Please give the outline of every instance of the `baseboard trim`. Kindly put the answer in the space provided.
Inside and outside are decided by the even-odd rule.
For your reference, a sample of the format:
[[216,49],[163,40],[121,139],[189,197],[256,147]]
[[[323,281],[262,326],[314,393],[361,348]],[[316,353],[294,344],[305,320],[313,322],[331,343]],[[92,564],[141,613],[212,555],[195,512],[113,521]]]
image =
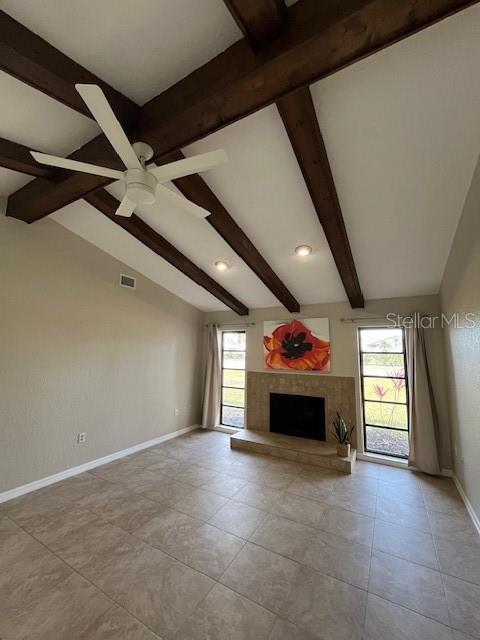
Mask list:
[[80,474],[118,459],[125,457],[134,453],[188,433],[199,428],[199,425],[192,425],[138,444],[128,448],[65,470],[4,492],[0,493],[0,503],[5,502],[50,485],[75,475]]
[[477,515],[466,494],[463,487],[455,473],[453,473],[452,477],[458,491],[464,503],[468,513],[479,535],[480,535],[480,519],[478,515]]
[[380,464],[385,466],[389,466],[403,469],[407,469],[407,461],[397,460],[390,458],[386,456],[382,456],[374,454],[359,453],[357,449],[357,460],[374,463],[375,464]]
[[237,433],[242,430],[222,425],[216,425],[212,430],[232,435]]
[[[414,467],[408,467],[408,460],[396,460],[387,456],[383,456],[374,454],[357,453],[357,460],[399,468],[412,471],[418,471],[418,469]],[[440,475],[448,477],[453,477],[453,471],[447,468],[443,468],[440,472]]]

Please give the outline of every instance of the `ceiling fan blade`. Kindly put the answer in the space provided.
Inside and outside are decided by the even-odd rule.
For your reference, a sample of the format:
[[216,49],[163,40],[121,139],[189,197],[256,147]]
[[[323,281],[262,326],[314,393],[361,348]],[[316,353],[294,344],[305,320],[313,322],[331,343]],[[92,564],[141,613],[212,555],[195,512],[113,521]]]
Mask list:
[[117,215],[124,217],[130,217],[134,211],[136,206],[133,202],[129,200],[127,196],[125,195],[119,205],[115,213]]
[[87,173],[102,176],[116,180],[122,179],[124,175],[123,172],[108,168],[72,160],[67,158],[63,158],[46,154],[40,152],[30,151],[31,154],[34,159],[41,164]]
[[223,164],[228,160],[227,155],[224,150],[218,150],[209,152],[180,160],[160,166],[152,165],[148,167],[149,172],[153,174],[157,179],[161,183],[208,170],[216,166]]
[[142,169],[142,166],[133,149],[122,127],[109,104],[102,90],[98,85],[92,84],[75,84],[76,88],[102,130],[125,165],[127,169]]
[[186,212],[198,218],[206,218],[210,213],[209,211],[197,205],[183,196],[179,195],[168,188],[158,183],[157,188],[157,194],[169,200],[173,204],[181,208]]

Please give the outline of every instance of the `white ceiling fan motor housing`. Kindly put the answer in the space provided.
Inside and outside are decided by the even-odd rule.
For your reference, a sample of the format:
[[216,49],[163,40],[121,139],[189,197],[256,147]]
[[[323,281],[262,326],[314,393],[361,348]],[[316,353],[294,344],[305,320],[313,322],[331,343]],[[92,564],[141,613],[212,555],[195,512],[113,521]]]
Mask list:
[[137,205],[145,204],[148,205],[155,203],[156,189],[158,183],[157,178],[147,171],[138,169],[130,169],[125,172],[126,188],[126,195],[129,200]]

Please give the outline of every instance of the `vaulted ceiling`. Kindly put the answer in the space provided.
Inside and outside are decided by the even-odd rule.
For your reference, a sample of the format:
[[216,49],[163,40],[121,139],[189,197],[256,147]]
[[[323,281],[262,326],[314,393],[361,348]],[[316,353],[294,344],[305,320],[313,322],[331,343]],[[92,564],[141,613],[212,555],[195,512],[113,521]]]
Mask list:
[[[282,2],[278,0],[141,0],[137,3],[104,0],[93,7],[88,0],[64,4],[51,0],[2,0],[0,21],[0,165],[0,195],[9,195],[8,215],[34,223],[46,215],[204,311],[231,307],[242,315],[250,308],[283,305],[295,312],[303,304],[347,300],[360,307],[365,299],[436,293],[480,148],[480,5],[458,0],[422,0],[411,14],[384,0],[350,0],[338,8],[319,11],[318,1]],[[46,172],[29,157],[28,148],[68,156],[101,132],[76,99],[73,84],[88,69],[87,81],[102,82],[112,105],[133,140],[146,139],[154,147],[158,162],[223,147],[228,153],[229,163],[171,186],[213,212],[206,220],[197,220],[161,201],[149,207],[139,207],[131,219],[114,219],[115,202],[122,197],[122,185]],[[115,156],[101,138],[76,154],[107,166],[117,166]],[[314,248],[306,259],[294,255],[294,247],[305,242]],[[212,265],[220,258],[231,266],[221,274]],[[43,49],[47,42],[59,51]]]

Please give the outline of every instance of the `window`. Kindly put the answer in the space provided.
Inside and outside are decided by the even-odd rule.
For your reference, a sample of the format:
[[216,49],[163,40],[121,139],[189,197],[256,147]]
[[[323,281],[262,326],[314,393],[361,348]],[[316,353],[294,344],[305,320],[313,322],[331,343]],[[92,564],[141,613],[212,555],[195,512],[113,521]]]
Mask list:
[[408,383],[406,373],[406,362],[404,330],[400,328],[360,328],[359,333],[361,385],[365,451],[401,458],[408,458],[408,434],[409,428],[408,405]]
[[221,407],[220,422],[222,425],[240,428],[244,428],[245,396],[245,367],[246,345],[246,336],[245,331],[222,331],[222,372]]

